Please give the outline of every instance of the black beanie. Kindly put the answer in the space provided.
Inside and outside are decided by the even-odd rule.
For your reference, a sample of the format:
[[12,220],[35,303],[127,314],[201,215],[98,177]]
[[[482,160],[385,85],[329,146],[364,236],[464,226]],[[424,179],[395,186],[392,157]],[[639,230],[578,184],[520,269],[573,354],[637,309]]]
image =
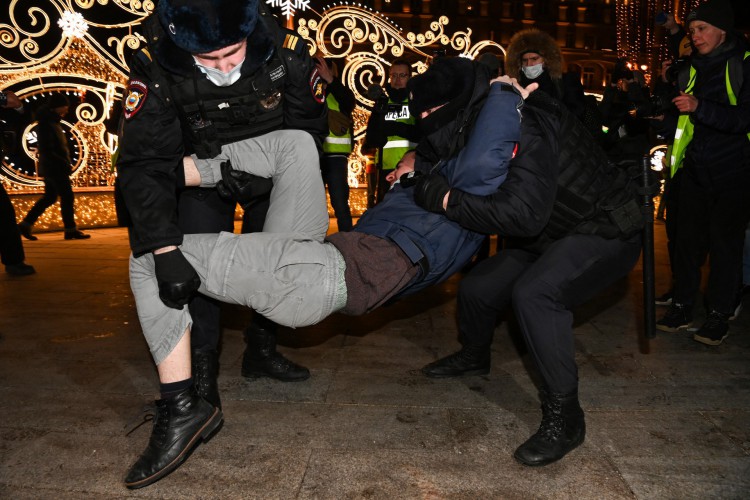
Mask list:
[[735,23],[734,14],[729,0],[710,0],[700,5],[689,13],[686,20],[688,28],[692,21],[703,21],[725,32],[730,33],[733,31]]
[[432,65],[423,73],[412,78],[407,82],[407,87],[411,93],[409,107],[412,115],[419,116],[422,112],[438,106],[450,103],[452,108],[455,103],[459,109],[466,105],[471,97],[474,85],[474,71],[472,61],[466,58],[456,57],[443,57],[434,61]]
[[157,6],[157,13],[160,21],[167,34],[176,45],[186,51],[194,54],[207,53],[237,43],[246,38],[252,33],[258,20],[258,0],[161,0]]
[[64,94],[58,93],[54,93],[56,94],[52,94],[48,101],[48,105],[49,109],[53,109],[70,105],[68,98]]

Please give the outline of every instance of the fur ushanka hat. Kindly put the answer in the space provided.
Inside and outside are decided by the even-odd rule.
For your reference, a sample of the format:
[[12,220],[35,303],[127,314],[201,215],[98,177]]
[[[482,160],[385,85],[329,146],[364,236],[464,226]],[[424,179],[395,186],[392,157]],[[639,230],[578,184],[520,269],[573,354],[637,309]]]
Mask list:
[[507,50],[505,59],[505,63],[507,74],[514,78],[519,78],[521,65],[521,57],[525,54],[531,52],[540,54],[544,60],[545,67],[551,78],[558,79],[562,77],[564,63],[561,51],[554,39],[548,34],[535,28],[530,28],[515,33],[510,40]]
[[186,51],[194,54],[207,53],[236,43],[248,37],[253,31],[258,20],[258,0],[161,0],[156,9],[160,21],[167,34],[176,45]]

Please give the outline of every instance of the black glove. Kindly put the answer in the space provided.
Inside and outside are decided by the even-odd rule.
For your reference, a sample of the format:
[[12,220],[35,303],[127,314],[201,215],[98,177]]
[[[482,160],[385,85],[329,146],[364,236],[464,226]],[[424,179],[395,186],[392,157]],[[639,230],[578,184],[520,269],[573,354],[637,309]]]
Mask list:
[[157,279],[159,290],[159,296],[165,305],[171,308],[182,309],[184,305],[188,303],[193,294],[197,291],[201,283],[200,279],[196,271],[186,259],[180,250],[177,249],[159,254],[154,254],[155,268],[155,275]]
[[222,180],[216,184],[216,188],[219,195],[223,198],[233,200],[240,204],[245,209],[246,209],[261,198],[269,194],[273,186],[273,182],[271,178],[260,177],[250,173],[232,169],[230,160],[221,164]]
[[447,181],[442,175],[435,173],[421,176],[417,179],[414,195],[415,202],[424,209],[435,213],[444,214],[443,201],[445,196],[451,189]]
[[399,179],[400,185],[406,188],[416,185],[417,181],[425,174],[419,171],[411,171],[401,175]]

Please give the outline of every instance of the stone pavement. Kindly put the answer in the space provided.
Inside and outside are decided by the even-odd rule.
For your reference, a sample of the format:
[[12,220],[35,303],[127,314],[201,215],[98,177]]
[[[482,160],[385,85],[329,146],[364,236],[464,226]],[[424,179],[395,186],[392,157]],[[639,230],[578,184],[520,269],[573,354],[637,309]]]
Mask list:
[[[65,242],[59,232],[39,234],[39,242],[25,242],[27,261],[37,267],[37,275],[16,278],[0,272],[0,499],[196,498],[241,499],[446,499],[613,498],[665,499],[750,498],[750,298],[723,345],[711,348],[693,341],[690,333],[660,334],[648,344],[640,338],[641,291],[640,268],[575,314],[582,401],[589,429],[585,443],[560,462],[541,468],[527,468],[514,462],[511,452],[537,428],[540,418],[537,394],[518,332],[505,321],[499,324],[493,347],[493,366],[489,376],[430,381],[417,371],[423,365],[457,348],[454,314],[457,279],[364,317],[334,316],[314,327],[282,332],[282,349],[290,358],[311,368],[311,380],[299,384],[265,380],[247,381],[238,374],[244,345],[240,334],[251,313],[227,306],[219,382],[224,404],[225,423],[222,430],[174,473],[152,486],[131,492],[121,484],[126,471],[148,442],[150,423],[127,433],[157,391],[157,378],[139,328],[127,280],[128,243],[124,229],[97,229],[90,240]],[[663,291],[667,281],[662,226],[657,226],[657,292]]]

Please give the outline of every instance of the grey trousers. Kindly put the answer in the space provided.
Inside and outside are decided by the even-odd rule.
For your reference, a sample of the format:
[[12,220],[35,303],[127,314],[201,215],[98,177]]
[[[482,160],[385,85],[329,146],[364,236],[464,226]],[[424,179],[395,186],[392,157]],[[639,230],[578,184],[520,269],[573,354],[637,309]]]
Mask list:
[[[219,157],[209,160],[195,160],[201,175],[201,186],[210,187],[221,179],[219,166],[223,160],[230,159],[234,168],[262,176],[272,177],[274,182],[264,233],[237,235],[227,233],[203,235],[185,235],[180,249],[199,274],[202,283],[199,292],[225,302],[251,307],[270,320],[292,327],[303,326],[318,322],[346,304],[343,258],[333,246],[323,242],[328,226],[328,214],[316,147],[310,135],[299,131],[278,131],[259,137],[224,146]],[[166,307],[158,297],[158,284],[155,277],[153,257],[151,253],[130,260],[130,280],[142,329],[156,364],[160,364],[173,350],[192,321],[187,306],[179,310]]]

